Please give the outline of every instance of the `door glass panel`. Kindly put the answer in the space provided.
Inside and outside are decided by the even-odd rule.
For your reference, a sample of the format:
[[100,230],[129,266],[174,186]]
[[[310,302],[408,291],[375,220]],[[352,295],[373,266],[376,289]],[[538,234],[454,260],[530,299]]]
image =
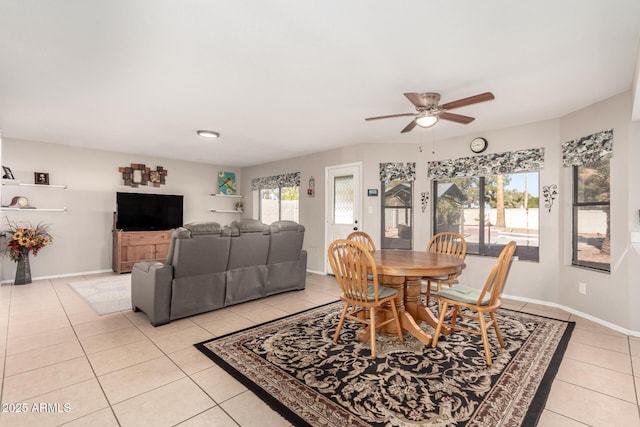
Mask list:
[[335,224],[354,224],[354,179],[353,175],[346,175],[344,176],[338,176],[334,177],[334,205],[333,219]]

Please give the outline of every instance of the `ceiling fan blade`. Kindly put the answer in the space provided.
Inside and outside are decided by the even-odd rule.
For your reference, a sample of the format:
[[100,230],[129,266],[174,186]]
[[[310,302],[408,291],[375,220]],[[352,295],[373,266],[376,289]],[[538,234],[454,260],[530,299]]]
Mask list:
[[427,107],[425,98],[419,93],[404,93],[404,96],[408,98],[411,103],[417,107]]
[[414,113],[400,113],[402,114],[397,114],[382,116],[373,117],[365,118],[366,121],[382,119],[398,117],[409,116],[413,116],[416,114]]
[[406,133],[412,130],[417,124],[415,120],[413,120],[400,132],[402,133]]
[[451,121],[462,124],[467,124],[475,120],[475,119],[476,118],[467,116],[456,114],[446,112],[443,112],[439,113],[439,118],[445,120]]
[[486,92],[484,93],[465,98],[446,103],[441,106],[443,110],[449,110],[477,103],[488,101],[495,99],[494,95],[490,92]]

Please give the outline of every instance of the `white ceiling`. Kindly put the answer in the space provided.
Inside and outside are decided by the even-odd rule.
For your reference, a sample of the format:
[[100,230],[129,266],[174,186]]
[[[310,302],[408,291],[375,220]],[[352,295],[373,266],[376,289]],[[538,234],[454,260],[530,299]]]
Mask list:
[[[407,0],[400,2],[376,0],[268,0],[180,0],[0,0],[0,128],[3,137],[56,143],[242,167],[353,144],[389,142],[418,143],[426,136],[432,140],[555,118],[632,88],[640,33],[640,0],[549,0],[527,1],[499,0]],[[399,134],[411,118],[405,117],[365,123],[366,117],[415,111],[402,92],[441,92],[443,103],[490,90],[497,99],[452,111],[477,118],[468,126],[441,120],[434,128]],[[196,129],[210,129],[222,133],[220,140],[206,140],[195,135]]]

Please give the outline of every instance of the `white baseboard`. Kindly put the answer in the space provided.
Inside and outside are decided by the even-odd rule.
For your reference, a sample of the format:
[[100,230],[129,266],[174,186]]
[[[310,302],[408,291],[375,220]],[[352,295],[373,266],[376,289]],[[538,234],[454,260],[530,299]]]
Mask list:
[[[32,281],[39,280],[54,279],[58,278],[69,277],[73,277],[86,275],[99,274],[109,272],[113,272],[113,269],[105,269],[107,270],[86,271],[88,272],[71,273],[56,275],[44,276],[32,277]],[[11,284],[15,280],[11,279],[9,280],[1,280],[0,284]]]
[[640,337],[640,331],[633,331],[611,323],[588,314],[579,311],[569,307],[564,306],[560,304],[539,300],[503,294],[501,298],[514,300],[528,303],[532,303],[555,308],[558,308],[586,319],[621,333],[627,335],[635,337]]

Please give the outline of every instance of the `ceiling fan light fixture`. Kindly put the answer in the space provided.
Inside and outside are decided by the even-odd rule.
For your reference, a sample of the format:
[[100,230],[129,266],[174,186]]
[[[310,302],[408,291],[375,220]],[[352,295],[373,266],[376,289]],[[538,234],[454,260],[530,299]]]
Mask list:
[[197,133],[200,137],[215,139],[220,137],[220,135],[218,132],[207,130],[198,130]]
[[417,125],[424,128],[428,128],[433,126],[434,125],[439,121],[439,117],[437,115],[425,114],[415,119]]

